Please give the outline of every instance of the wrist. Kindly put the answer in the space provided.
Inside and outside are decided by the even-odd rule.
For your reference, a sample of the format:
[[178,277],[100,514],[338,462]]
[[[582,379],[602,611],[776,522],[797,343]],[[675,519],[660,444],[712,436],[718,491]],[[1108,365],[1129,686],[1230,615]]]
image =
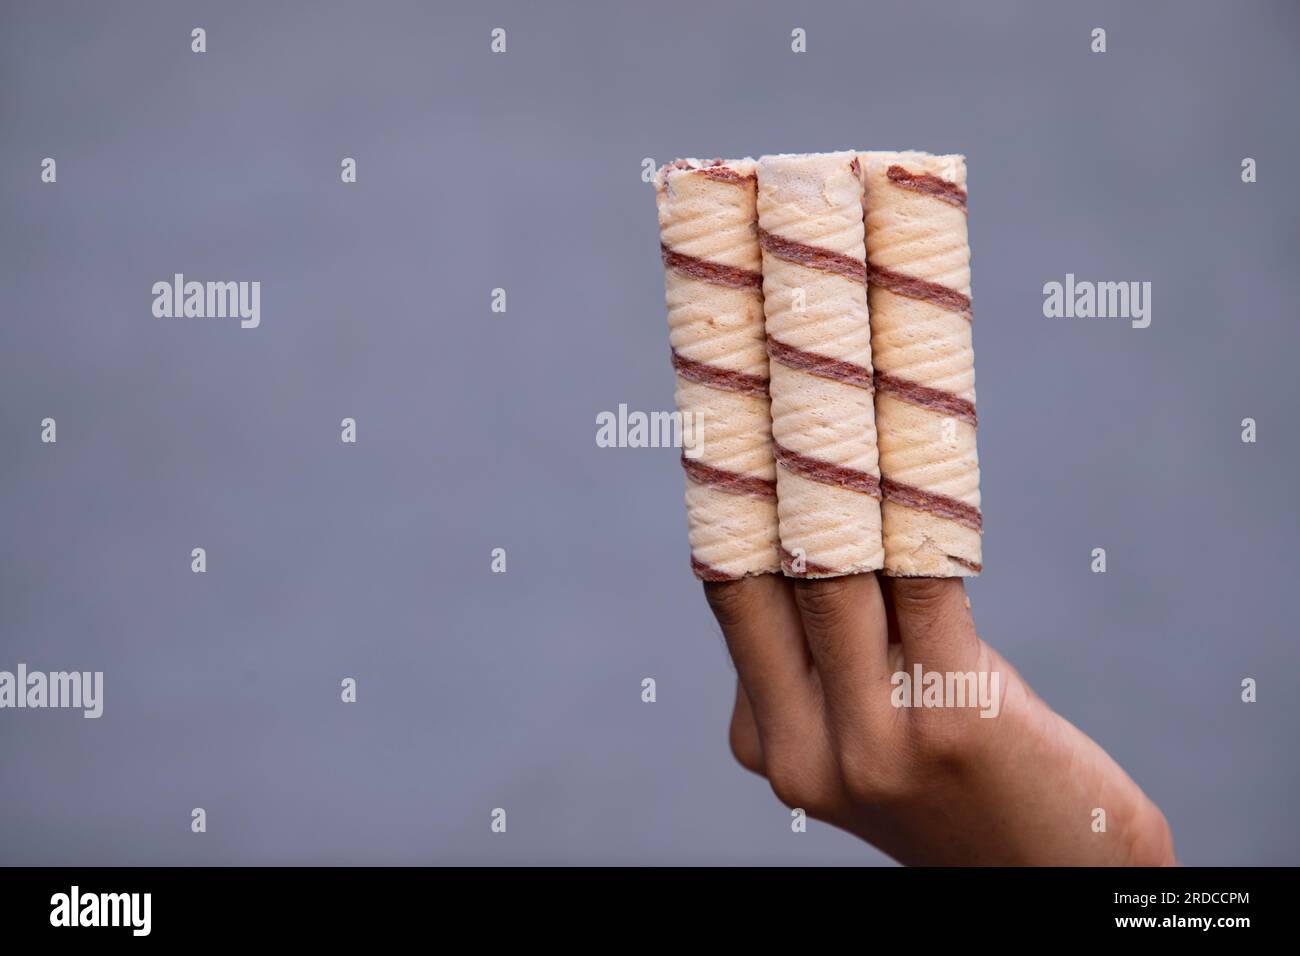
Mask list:
[[1141,809],[1134,822],[1134,829],[1128,841],[1128,854],[1127,865],[1150,867],[1179,865],[1175,855],[1171,830],[1163,814],[1157,806],[1144,796]]

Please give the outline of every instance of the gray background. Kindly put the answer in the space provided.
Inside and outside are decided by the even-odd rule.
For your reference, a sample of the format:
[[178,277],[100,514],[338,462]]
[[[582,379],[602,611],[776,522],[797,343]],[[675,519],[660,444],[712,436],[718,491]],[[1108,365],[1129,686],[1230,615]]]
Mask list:
[[[0,711],[0,861],[8,863],[879,863],[880,853],[820,823],[798,837],[768,787],[733,764],[724,743],[734,675],[687,561],[681,472],[673,450],[596,448],[596,412],[673,406],[652,188],[640,180],[641,158],[902,146],[969,154],[986,570],[970,587],[979,627],[1050,703],[1105,746],[1166,811],[1185,863],[1297,863],[1296,446],[1297,79],[1297,7],[1288,3],[936,4],[492,3],[461,10],[414,3],[5,3],[0,18],[0,207],[4,321],[0,326],[0,668],[104,670],[106,715],[96,722],[69,711]],[[198,280],[261,280],[263,324],[152,318],[150,285],[179,271]],[[1043,318],[1041,286],[1069,272],[1083,279],[1152,281],[1153,323]],[[1260,679],[1259,704],[1239,703],[1241,677]],[[359,184],[339,183],[341,157],[359,160]],[[340,444],[342,417],[359,420],[359,445]],[[489,551],[508,548],[509,573],[489,574]],[[342,677],[359,679],[359,703],[338,702]],[[1108,29],[1109,53],[1089,53],[1091,27]],[[1108,548],[1109,573],[1089,573],[1091,548]],[[508,29],[508,54],[488,53],[493,26]],[[1241,157],[1259,160],[1259,183],[1240,183]],[[42,157],[58,160],[58,185],[39,183]],[[641,677],[658,679],[659,703],[640,703]],[[495,806],[510,813],[506,837],[488,832]],[[58,445],[38,441],[43,417],[58,419]],[[1259,420],[1258,444],[1238,440],[1243,416]],[[208,29],[208,53],[189,52],[191,27]],[[495,286],[509,290],[507,315],[488,311]],[[189,571],[194,546],[208,548],[208,574]],[[808,30],[808,53],[789,52],[793,27]],[[189,832],[194,806],[207,808],[208,833]]]

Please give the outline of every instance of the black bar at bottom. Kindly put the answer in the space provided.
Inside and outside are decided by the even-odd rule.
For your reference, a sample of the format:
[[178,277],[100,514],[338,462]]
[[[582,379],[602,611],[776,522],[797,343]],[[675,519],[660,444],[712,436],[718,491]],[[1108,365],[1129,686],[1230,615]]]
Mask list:
[[1072,869],[679,869],[497,868],[0,868],[0,922],[7,942],[38,935],[54,942],[60,935],[84,945],[144,938],[186,942],[400,940],[422,933],[465,930],[486,942],[513,936],[532,943],[561,938],[568,942],[692,938],[662,933],[714,931],[730,942],[787,935],[810,942],[842,929],[865,944],[956,937],[988,943],[1020,930],[1047,930],[1055,940],[1096,936],[1181,939],[1196,935],[1229,942],[1255,929],[1283,929],[1295,872],[1282,868]]

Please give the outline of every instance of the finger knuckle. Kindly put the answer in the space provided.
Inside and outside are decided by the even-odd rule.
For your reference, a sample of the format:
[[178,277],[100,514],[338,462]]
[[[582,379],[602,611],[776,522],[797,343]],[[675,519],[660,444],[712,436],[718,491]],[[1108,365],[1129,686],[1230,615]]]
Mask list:
[[938,708],[914,708],[907,713],[910,746],[914,759],[936,772],[958,775],[969,771],[983,760],[991,743],[990,733],[994,727],[997,716],[1003,712],[1010,682],[986,647],[981,647],[969,670],[955,674],[952,705]]
[[802,809],[812,817],[825,817],[829,811],[829,801],[824,782],[819,779],[819,774],[805,760],[789,755],[774,756],[768,761],[767,778],[774,793],[783,804],[792,809]]
[[843,620],[851,602],[850,585],[845,577],[813,580],[795,580],[795,594],[801,617],[808,628],[825,633],[832,632],[839,621]]
[[752,591],[745,580],[721,582],[708,582],[704,585],[707,602],[725,633],[739,628],[751,613],[753,606]]
[[904,796],[907,784],[907,775],[901,770],[900,762],[893,753],[876,748],[870,751],[861,747],[846,747],[840,749],[837,755],[841,775],[847,796],[858,806],[880,806],[889,804]]
[[933,621],[939,619],[944,612],[952,583],[951,579],[931,578],[895,578],[891,587],[891,594],[897,614],[911,616],[922,621]]
[[797,765],[784,755],[775,755],[769,760],[767,777],[774,793],[782,803],[792,808],[801,805],[807,792],[802,775]]
[[733,719],[729,734],[729,746],[734,759],[745,769],[761,776],[764,772],[764,763],[760,747],[752,734],[742,727]]
[[969,731],[965,720],[946,712],[920,714],[920,719],[915,720],[911,748],[914,761],[934,772],[957,772],[964,768],[970,749],[968,745]]
[[946,785],[969,779],[982,760],[986,740],[980,731],[987,730],[977,712],[967,709],[931,709],[912,712],[906,743],[906,759],[914,778],[933,781],[938,785]]

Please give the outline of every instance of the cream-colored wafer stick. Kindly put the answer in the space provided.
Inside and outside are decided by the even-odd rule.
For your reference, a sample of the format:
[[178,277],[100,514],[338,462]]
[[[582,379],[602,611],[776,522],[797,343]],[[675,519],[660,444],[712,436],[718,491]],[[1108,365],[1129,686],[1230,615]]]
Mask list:
[[866,293],[862,193],[855,153],[765,156],[758,163],[758,209],[768,350],[771,360],[772,429],[777,463],[777,485],[783,567],[788,575],[825,577],[878,569],[883,565],[879,479],[872,393],[872,354]]
[[978,574],[982,567],[980,499],[971,318],[969,253],[966,210],[966,166],[964,156],[907,152],[868,152],[858,155],[865,186],[865,219],[873,352],[876,365],[876,415],[882,475],[885,573],[900,576],[956,577]]
[[756,235],[754,160],[700,162],[680,159],[659,169],[656,187],[673,365],[677,374],[676,403],[680,415],[703,422],[703,442],[684,452],[682,462],[686,472],[686,498],[693,571],[702,580],[729,580],[779,570],[775,475],[770,426],[760,252]]

